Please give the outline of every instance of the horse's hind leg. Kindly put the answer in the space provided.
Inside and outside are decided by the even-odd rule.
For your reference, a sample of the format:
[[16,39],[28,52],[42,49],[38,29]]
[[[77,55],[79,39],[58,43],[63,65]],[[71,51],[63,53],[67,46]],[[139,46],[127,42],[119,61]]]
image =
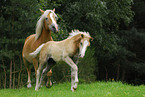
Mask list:
[[47,71],[47,77],[48,79],[47,80],[46,87],[49,88],[52,86],[51,78],[52,74],[52,70],[51,69],[48,73]]
[[24,57],[23,60],[25,66],[27,70],[28,76],[27,88],[31,88],[32,87],[31,82],[30,76],[31,74],[31,69],[28,62]]
[[[47,79],[46,87],[50,88],[52,85],[51,79],[52,73],[52,69],[51,69],[56,63],[53,59],[54,58],[49,58],[49,60],[47,60],[47,65],[50,67],[50,68],[49,72],[47,72],[47,76],[48,80]],[[48,65],[48,64],[49,64],[50,65]]]

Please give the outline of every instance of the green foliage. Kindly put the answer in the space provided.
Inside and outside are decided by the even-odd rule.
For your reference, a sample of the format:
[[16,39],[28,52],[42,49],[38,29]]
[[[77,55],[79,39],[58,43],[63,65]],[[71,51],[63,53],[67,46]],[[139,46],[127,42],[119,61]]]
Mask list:
[[[20,70],[21,65],[19,64],[22,64],[21,53],[23,46],[25,38],[29,35],[35,33],[35,26],[39,15],[37,14],[36,14],[39,9],[38,2],[35,0],[20,0],[22,1],[16,0],[1,0],[0,7],[0,30],[1,34],[0,39],[0,65],[4,64],[3,65],[5,66],[0,66],[0,74],[3,74],[0,78],[2,84],[4,84],[4,78],[6,77],[6,87],[10,86],[9,85],[9,80],[10,80],[8,75],[10,74],[10,64],[13,66],[15,64],[15,70]],[[20,72],[17,72],[16,77],[20,76],[17,74]],[[6,76],[5,77],[4,74],[6,72]],[[12,69],[13,71],[14,67],[12,67]],[[0,89],[1,87],[3,85],[0,85]],[[18,82],[18,79],[17,81],[14,82]],[[24,67],[24,66],[25,65],[21,66]],[[12,61],[12,65],[11,63]],[[5,69],[5,72],[4,71]]]
[[[33,23],[36,23],[36,9],[38,8],[37,3],[35,0],[27,0],[19,2],[18,0],[14,0],[8,1],[3,0],[2,2],[5,3],[7,3],[7,5],[3,4],[2,7],[1,12],[2,10],[2,15],[0,17],[1,22],[0,27],[0,31],[2,35],[0,37],[0,49],[1,47],[0,53],[1,51],[0,56],[5,56],[11,59],[13,57],[16,55],[17,55],[21,54],[22,46],[25,38],[30,34],[34,33],[35,31],[35,24]],[[29,26],[26,26],[27,25]],[[15,48],[16,47],[18,48]]]
[[128,24],[131,22],[133,15],[133,11],[131,11],[131,7],[130,7],[133,1],[131,0],[122,0],[124,1],[116,0],[109,0],[103,1],[97,0],[93,0],[90,2],[89,0],[85,0],[73,1],[70,0],[70,2],[66,4],[66,12],[62,14],[67,23],[70,30],[71,29],[73,28],[78,29],[88,31],[92,33],[97,31],[98,32],[106,31],[113,32],[119,29],[120,22],[123,22],[124,24]]
[[123,63],[122,64],[125,68],[125,64],[129,63],[129,65],[127,65],[128,70],[129,69],[132,69],[133,71],[138,72],[139,75],[137,76],[139,77],[145,74],[144,70],[145,68],[144,60],[145,54],[144,47],[145,49],[145,41],[144,36],[145,38],[144,30],[139,30],[139,32],[136,28],[132,28],[132,29],[128,31],[124,31],[120,32],[120,38],[122,41],[121,40],[121,45],[124,46],[126,51],[130,53],[128,53],[124,52],[125,55],[126,53],[126,57],[123,59],[128,61],[121,62]]
[[87,82],[85,83],[90,82],[97,80],[96,79],[95,71],[96,73],[98,69],[97,64],[97,62],[94,57],[95,50],[92,48],[88,48],[86,52],[85,57],[81,59],[80,60],[78,64],[79,72],[79,78],[80,82]]

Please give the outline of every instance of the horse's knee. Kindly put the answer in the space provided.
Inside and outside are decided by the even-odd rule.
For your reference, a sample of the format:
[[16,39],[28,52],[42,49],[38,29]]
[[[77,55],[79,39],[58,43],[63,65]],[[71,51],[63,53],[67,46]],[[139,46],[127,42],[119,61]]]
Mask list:
[[78,71],[78,68],[75,64],[72,69],[74,70],[72,71]]

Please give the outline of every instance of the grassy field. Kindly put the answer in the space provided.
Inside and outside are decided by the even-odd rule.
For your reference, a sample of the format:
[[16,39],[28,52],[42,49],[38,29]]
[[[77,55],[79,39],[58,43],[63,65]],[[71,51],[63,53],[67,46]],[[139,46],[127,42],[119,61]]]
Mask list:
[[70,88],[71,84],[69,83],[57,84],[53,85],[53,87],[49,89],[44,86],[38,91],[36,92],[34,88],[34,86],[30,89],[28,89],[24,87],[20,89],[1,89],[0,92],[0,97],[145,97],[145,87],[144,85],[138,86],[133,86],[125,84],[123,84],[120,82],[94,82],[96,83],[86,84],[79,84],[77,90],[75,92],[71,92]]

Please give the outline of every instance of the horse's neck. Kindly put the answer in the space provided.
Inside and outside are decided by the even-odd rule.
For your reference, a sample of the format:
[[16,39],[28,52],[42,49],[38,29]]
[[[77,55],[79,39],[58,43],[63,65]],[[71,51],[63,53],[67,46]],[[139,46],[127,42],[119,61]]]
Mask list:
[[70,51],[71,54],[72,52],[72,55],[75,55],[77,52],[79,48],[80,38],[81,40],[81,35],[77,35],[68,39],[66,39],[65,44],[67,45],[66,48],[69,52]]
[[33,50],[34,50],[42,44],[47,42],[48,41],[52,41],[51,32],[52,31],[48,30],[43,26],[43,28],[41,34],[38,39],[34,42],[33,46]]
[[46,41],[51,41],[52,39],[51,35],[51,31],[46,29],[47,28],[43,27],[42,32],[39,38],[39,40],[43,43],[48,42]]

